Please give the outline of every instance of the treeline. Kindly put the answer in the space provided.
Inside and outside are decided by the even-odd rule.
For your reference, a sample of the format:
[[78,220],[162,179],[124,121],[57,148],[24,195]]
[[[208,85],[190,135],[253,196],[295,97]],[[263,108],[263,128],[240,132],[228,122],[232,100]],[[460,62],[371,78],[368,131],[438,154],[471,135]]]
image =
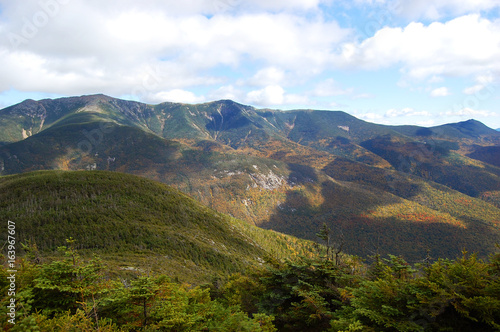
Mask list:
[[500,254],[492,254],[488,260],[481,260],[476,255],[465,252],[456,259],[424,260],[421,264],[410,265],[401,258],[390,255],[386,258],[375,256],[369,265],[354,257],[340,256],[336,258],[305,258],[293,261],[270,261],[266,265],[255,267],[246,274],[234,274],[224,280],[214,278],[213,282],[196,286],[174,282],[164,275],[139,275],[129,279],[111,277],[110,271],[99,258],[82,259],[70,240],[67,246],[59,248],[63,256],[50,262],[40,263],[40,254],[34,245],[25,248],[27,254],[16,262],[16,316],[14,325],[8,322],[9,289],[10,283],[4,261],[0,270],[0,328],[6,331],[258,331],[500,331]]

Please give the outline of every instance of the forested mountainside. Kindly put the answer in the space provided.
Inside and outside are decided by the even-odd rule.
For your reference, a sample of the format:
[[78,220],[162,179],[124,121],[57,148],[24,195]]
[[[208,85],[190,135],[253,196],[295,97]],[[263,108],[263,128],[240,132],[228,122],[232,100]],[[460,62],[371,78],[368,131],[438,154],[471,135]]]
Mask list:
[[226,100],[196,105],[173,103],[151,105],[98,95],[36,101],[29,100],[0,111],[0,171],[5,175],[37,170],[102,170],[123,172],[138,175],[174,186],[208,207],[252,224],[315,241],[317,231],[324,222],[333,229],[336,237],[343,240],[345,252],[365,256],[375,252],[400,254],[412,261],[418,261],[429,251],[436,257],[456,257],[464,247],[485,256],[500,239],[500,169],[497,163],[500,133],[474,120],[428,128],[412,126],[384,126],[366,122],[340,111],[299,110],[287,111],[257,109]]
[[[41,256],[52,257],[57,247],[66,246],[66,240],[72,238],[76,249],[89,257],[96,253],[119,274],[125,274],[129,271],[141,271],[145,273],[162,273],[186,282],[206,282],[214,278],[245,271],[248,266],[260,264],[269,259],[279,259],[287,257],[316,255],[315,245],[310,242],[259,228],[209,209],[175,189],[166,185],[135,176],[116,172],[102,171],[89,172],[85,171],[40,171],[0,178],[0,219],[15,222],[17,245],[30,243],[35,245]],[[7,242],[7,232],[1,232],[2,242]]]

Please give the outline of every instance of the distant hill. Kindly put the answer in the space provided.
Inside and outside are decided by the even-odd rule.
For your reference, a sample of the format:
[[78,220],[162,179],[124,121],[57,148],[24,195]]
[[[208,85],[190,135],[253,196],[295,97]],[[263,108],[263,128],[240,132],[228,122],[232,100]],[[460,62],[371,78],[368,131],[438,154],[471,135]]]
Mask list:
[[471,119],[466,121],[455,123],[442,125],[434,127],[426,128],[415,126],[397,126],[393,128],[399,132],[414,137],[432,137],[464,139],[464,138],[475,139],[479,139],[486,136],[496,136],[497,134],[494,130],[490,128],[478,121]]
[[[76,247],[83,253],[98,253],[109,264],[124,271],[138,270],[162,272],[185,281],[199,282],[208,281],[214,276],[244,271],[250,264],[259,264],[270,258],[275,259],[288,258],[298,255],[313,255],[315,251],[311,243],[270,231],[263,230],[218,213],[201,205],[184,194],[168,186],[139,177],[115,172],[100,171],[90,172],[83,171],[77,172],[45,171],[4,177],[0,177],[0,219],[14,221],[16,226],[16,240],[19,245],[31,241],[47,256],[53,255],[56,247],[66,245],[65,240],[72,237],[76,240]],[[6,240],[6,231],[0,234],[2,243]]]
[[258,109],[228,100],[199,104],[164,103],[155,105],[117,99],[102,95],[28,101],[0,110],[0,174],[5,175],[38,170],[105,170],[135,174],[172,185],[209,207],[256,225],[312,240],[323,223],[330,225],[345,242],[344,250],[364,257],[374,252],[400,254],[415,261],[425,256],[429,248],[434,256],[455,257],[464,247],[482,253],[490,252],[495,242],[499,242],[500,200],[500,167],[497,161],[500,133],[475,120],[427,128],[415,126],[386,126],[366,122],[340,111],[298,110],[286,111]]

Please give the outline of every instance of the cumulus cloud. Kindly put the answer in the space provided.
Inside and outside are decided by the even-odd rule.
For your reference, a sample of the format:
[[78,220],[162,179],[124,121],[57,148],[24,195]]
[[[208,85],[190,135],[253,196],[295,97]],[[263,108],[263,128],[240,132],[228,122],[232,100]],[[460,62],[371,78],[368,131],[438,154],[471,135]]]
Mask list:
[[249,79],[246,83],[252,86],[263,86],[272,85],[283,84],[285,79],[285,73],[282,69],[272,66],[259,70],[253,77]]
[[246,97],[247,102],[251,104],[262,106],[267,105],[280,105],[284,103],[285,97],[285,93],[284,89],[280,86],[276,85],[272,85],[259,90],[255,90],[248,93]]
[[361,119],[371,122],[390,125],[396,125],[398,124],[403,125],[410,124],[422,126],[430,126],[434,124],[437,117],[437,115],[427,110],[417,110],[411,107],[406,107],[402,108],[392,108],[385,111],[357,112],[356,116]]
[[483,75],[478,75],[475,80],[477,84],[474,85],[466,88],[463,91],[464,94],[481,96],[480,92],[487,88],[491,94],[495,90],[493,86],[494,84],[494,77],[491,73],[487,73]]
[[244,92],[241,90],[236,88],[232,85],[226,85],[228,86],[223,86],[211,92],[208,96],[210,100],[221,100],[223,99],[228,100],[226,99],[233,100],[240,100],[242,101],[244,96]]
[[484,89],[484,86],[480,84],[478,84],[464,89],[463,92],[464,94],[471,95],[475,94],[479,92]]
[[409,116],[431,116],[431,113],[427,111],[417,111],[412,108],[408,107],[407,108],[397,109],[390,109],[386,111],[385,116],[390,118],[394,117]]
[[443,97],[448,96],[451,94],[448,89],[447,87],[442,87],[434,89],[429,94],[433,97]]
[[378,121],[384,118],[381,114],[373,112],[366,112],[368,113],[363,113],[357,114],[357,117],[364,120],[369,121]]
[[290,94],[286,93],[285,89],[278,85],[270,85],[258,90],[254,90],[247,93],[243,100],[245,102],[253,105],[260,106],[274,106],[297,105],[302,104],[302,105],[311,103],[307,96],[298,94]]
[[[243,64],[255,63],[266,66],[244,84],[262,87],[286,84],[286,71],[296,72],[294,77],[312,75],[327,68],[336,46],[351,34],[351,30],[340,28],[336,22],[295,14],[291,9],[310,10],[317,6],[320,0],[266,1],[251,1],[254,11],[232,14],[224,12],[208,16],[200,15],[209,12],[213,1],[224,2],[228,5],[246,6],[250,3],[235,0],[143,1],[140,6],[132,0],[99,2],[95,0],[52,0],[13,2],[0,0],[2,7],[2,30],[8,32],[9,38],[0,39],[0,61],[3,65],[0,69],[0,90],[11,88],[26,91],[72,94],[102,92],[115,95],[134,94],[149,102],[164,91],[224,83],[227,78],[219,74],[208,74],[215,68],[227,67],[234,71]],[[33,18],[44,14],[48,20],[38,27]],[[52,3],[53,16],[42,4]],[[264,12],[272,7],[277,12]]]
[[180,89],[173,89],[173,90],[155,93],[147,98],[153,102],[159,103],[167,101],[173,102],[186,103],[198,103],[203,101],[206,99],[202,96],[196,96],[194,93]]
[[469,108],[462,108],[462,109],[444,112],[442,115],[449,116],[470,117],[495,117],[499,115],[495,112],[487,110],[477,110]]
[[443,77],[434,75],[435,76],[433,76],[427,81],[430,83],[440,83],[444,81],[444,78]]
[[345,43],[342,48],[342,56],[336,59],[338,65],[342,66],[375,70],[392,66],[401,65],[404,74],[414,79],[423,79],[442,76],[458,76],[475,75],[481,72],[500,72],[500,21],[491,21],[474,14],[456,18],[445,23],[435,22],[427,26],[421,23],[413,22],[403,28],[393,28],[387,27],[380,30],[372,37],[365,40],[360,43]]
[[355,114],[357,117],[366,121],[390,125],[396,125],[398,124],[403,125],[410,124],[422,126],[430,126],[434,124],[437,117],[437,115],[432,112],[425,110],[417,110],[411,107],[405,107],[403,108],[392,108],[385,111],[358,112]]

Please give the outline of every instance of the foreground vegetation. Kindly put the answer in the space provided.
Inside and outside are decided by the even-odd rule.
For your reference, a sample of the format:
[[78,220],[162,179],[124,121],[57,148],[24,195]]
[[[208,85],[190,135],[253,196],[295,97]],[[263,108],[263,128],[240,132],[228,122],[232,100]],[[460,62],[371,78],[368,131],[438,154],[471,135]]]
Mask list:
[[26,248],[27,254],[16,262],[16,309],[15,324],[9,321],[9,273],[3,264],[0,270],[0,325],[3,331],[261,331],[500,331],[500,254],[495,254],[485,261],[465,252],[456,260],[440,259],[412,266],[399,257],[391,256],[387,258],[375,257],[372,265],[364,265],[357,259],[345,257],[338,260],[323,258],[276,262],[255,268],[248,275],[233,274],[223,283],[216,281],[196,286],[171,281],[167,276],[159,274],[138,274],[129,279],[110,277],[110,271],[98,257],[88,260],[82,259],[74,248],[73,240],[69,240],[68,245],[59,248],[62,256],[51,262],[39,263],[36,245]]

